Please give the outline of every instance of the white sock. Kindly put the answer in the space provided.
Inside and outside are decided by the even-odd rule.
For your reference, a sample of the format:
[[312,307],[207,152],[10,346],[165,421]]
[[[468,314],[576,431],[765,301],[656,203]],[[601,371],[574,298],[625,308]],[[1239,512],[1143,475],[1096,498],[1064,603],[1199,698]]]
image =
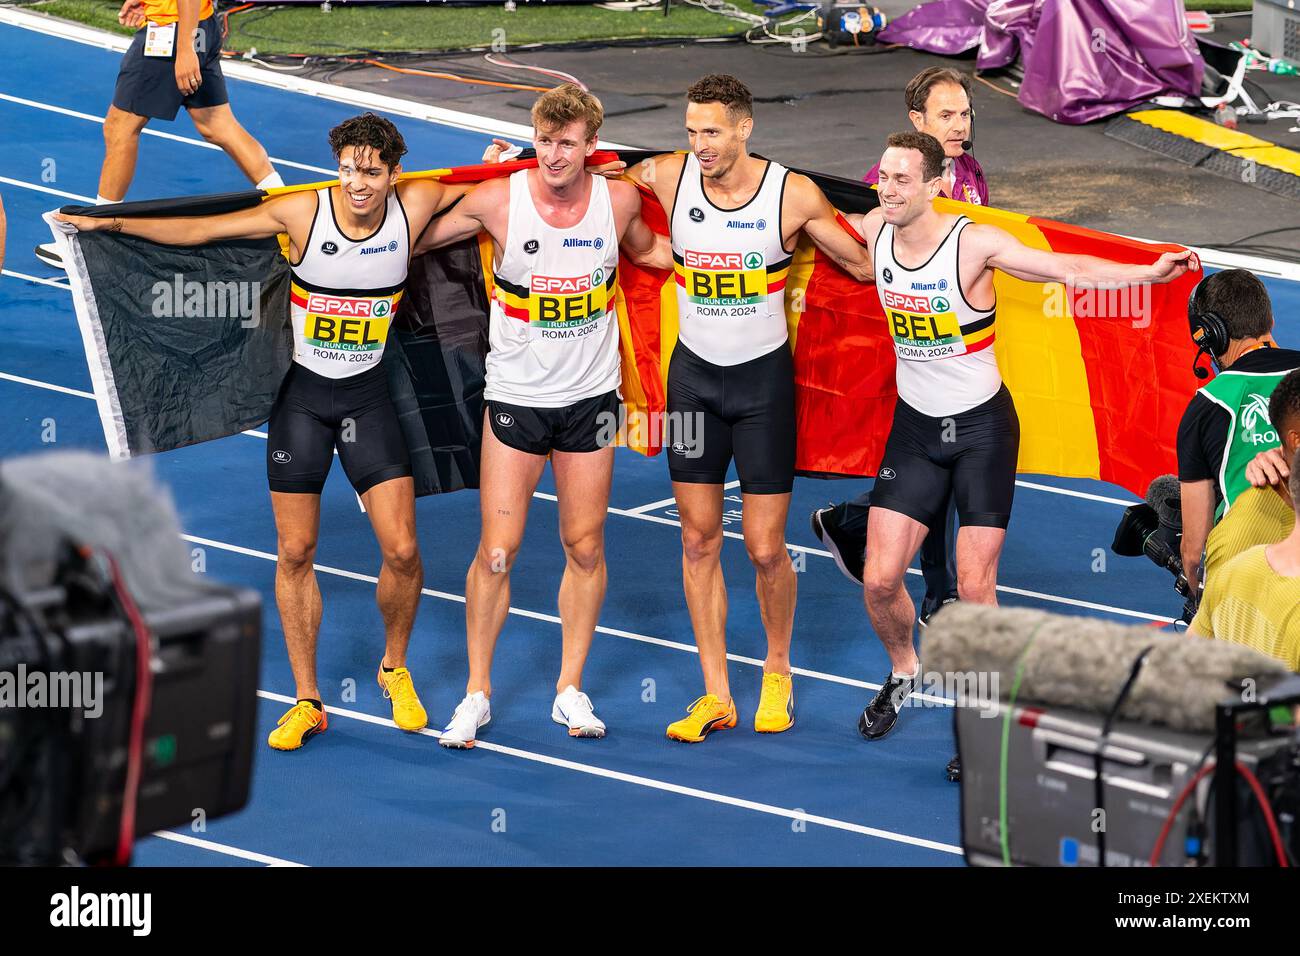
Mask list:
[[115,204],[120,202],[123,200],[117,200],[109,199],[100,194],[97,194],[95,200],[95,205]]
[[919,666],[912,674],[902,674],[896,671],[891,671],[892,677],[896,679],[915,680],[919,675]]
[[271,173],[254,186],[258,189],[266,189],[279,187],[283,187],[285,184],[279,173],[273,170]]

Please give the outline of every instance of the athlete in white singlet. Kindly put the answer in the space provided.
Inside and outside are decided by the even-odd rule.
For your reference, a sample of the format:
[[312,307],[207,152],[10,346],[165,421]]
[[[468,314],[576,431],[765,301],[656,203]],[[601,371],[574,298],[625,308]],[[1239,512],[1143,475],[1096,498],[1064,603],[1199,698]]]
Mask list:
[[1186,272],[1189,253],[1165,253],[1152,265],[1119,264],[1091,256],[1060,254],[1029,248],[998,227],[972,224],[966,217],[936,212],[932,202],[942,191],[943,148],[931,135],[917,132],[891,135],[880,165],[879,209],[847,217],[873,248],[876,287],[896,349],[898,399],[893,424],[871,496],[864,578],[865,601],[874,628],[890,656],[892,671],[860,718],[859,731],[869,740],[879,740],[895,725],[899,710],[919,678],[919,661],[913,643],[914,607],[902,581],[929,528],[952,492],[961,522],[956,542],[959,599],[996,605],[996,572],[1010,514],[1019,442],[1019,425],[1011,395],[1002,382],[993,346],[996,329],[995,268],[1027,281],[1124,285],[1141,282],[1168,282]]
[[686,126],[691,152],[658,156],[630,172],[652,190],[670,216],[680,331],[668,371],[668,451],[670,473],[682,524],[684,588],[699,651],[705,691],[667,731],[669,738],[697,743],[713,730],[735,726],[737,716],[728,681],[725,632],[727,603],[720,558],[723,535],[723,491],[732,459],[739,477],[746,548],[756,573],[756,588],[767,639],[760,698],[753,725],[757,732],[782,732],[794,724],[790,650],[796,594],[795,575],[784,538],[795,460],[793,361],[787,335],[785,280],[800,231],[842,268],[863,280],[869,276],[869,255],[837,222],[834,208],[811,180],[746,151],[753,124],[751,92],[733,76],[711,75],[700,80],[687,92]]
[[467,188],[427,180],[399,181],[405,144],[395,125],[371,113],[347,120],[330,132],[330,145],[339,164],[339,184],[314,191],[296,191],[268,198],[255,207],[219,216],[163,219],[60,217],[81,230],[111,229],[173,246],[196,245],[223,239],[287,236],[292,278],[290,301],[294,359],[276,400],[268,425],[267,468],[277,532],[276,596],[298,700],[267,737],[271,748],[291,751],[327,728],[327,719],[317,682],[315,648],[323,608],[313,566],[320,516],[320,495],[336,451],[348,477],[365,506],[383,556],[376,594],[385,627],[385,652],[376,675],[399,729],[415,732],[428,721],[406,666],[406,654],[423,578],[415,530],[414,489],[408,451],[391,400],[382,355],[406,279],[412,243],[434,215],[465,194]]
[[469,748],[490,718],[492,656],[510,605],[510,571],[523,538],[529,502],[550,456],[555,479],[566,564],[558,595],[564,649],[551,716],[574,737],[601,737],[606,732],[582,686],[582,675],[605,593],[604,529],[620,415],[619,337],[616,298],[619,246],[636,263],[671,269],[669,246],[640,219],[641,198],[633,186],[587,173],[585,162],[595,149],[604,112],[597,98],[569,83],[540,96],[532,110],[538,167],[481,183],[421,237],[416,253],[487,231],[495,244],[481,463],[481,541],[466,578],[466,614],[469,673],[465,694],[439,741],[446,747]]

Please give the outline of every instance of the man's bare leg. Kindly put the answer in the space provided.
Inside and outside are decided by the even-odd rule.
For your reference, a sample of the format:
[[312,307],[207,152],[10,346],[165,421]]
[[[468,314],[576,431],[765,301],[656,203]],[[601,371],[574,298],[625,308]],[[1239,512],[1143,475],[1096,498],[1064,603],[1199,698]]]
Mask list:
[[209,142],[222,148],[253,184],[259,183],[274,172],[265,149],[237,120],[228,103],[216,106],[190,109],[189,114],[198,132]]
[[1005,529],[985,526],[963,526],[958,530],[957,543],[958,591],[960,600],[978,604],[997,605],[996,583],[998,566],[1006,535]]
[[570,685],[580,691],[583,671],[605,595],[607,578],[604,544],[604,528],[612,478],[614,447],[607,447],[594,452],[582,453],[554,452],[552,461],[558,497],[560,534],[566,560],[558,601],[563,635],[562,665],[556,688],[558,694]]
[[277,532],[278,557],[275,581],[276,598],[298,699],[322,700],[317,684],[316,667],[316,644],[322,613],[322,602],[313,565],[318,533],[320,504],[319,495],[273,492],[271,497]]
[[361,497],[381,550],[382,562],[376,593],[377,603],[385,625],[385,653],[382,665],[391,668],[404,667],[413,624],[418,609],[423,579],[423,568],[417,542],[415,526],[414,483],[410,476],[383,482],[368,489]]
[[110,106],[103,127],[105,154],[98,187],[99,195],[114,202],[122,201],[132,181],[137,159],[139,137],[149,118],[124,111],[114,106]]
[[723,537],[723,485],[673,481],[673,489],[681,521],[683,550],[683,581],[686,599],[698,648],[706,693],[714,695],[725,705],[731,701],[727,668],[725,630],[727,611],[727,598],[720,560]]
[[866,561],[864,572],[864,598],[872,625],[889,655],[893,672],[897,674],[915,674],[919,664],[913,641],[914,604],[904,585],[906,570],[917,553],[928,530],[925,525],[903,514],[873,505],[868,519]]
[[467,696],[481,691],[489,698],[491,694],[491,665],[495,644],[508,613],[510,598],[509,574],[523,538],[529,504],[546,463],[546,457],[519,451],[499,442],[485,416],[482,437],[480,475],[481,539],[466,580],[466,616],[469,671]]
[[763,668],[765,673],[790,674],[790,649],[797,591],[797,583],[793,565],[786,547],[784,533],[791,495],[787,494],[742,494],[742,525],[746,549],[756,572],[756,592],[767,639],[767,654]]

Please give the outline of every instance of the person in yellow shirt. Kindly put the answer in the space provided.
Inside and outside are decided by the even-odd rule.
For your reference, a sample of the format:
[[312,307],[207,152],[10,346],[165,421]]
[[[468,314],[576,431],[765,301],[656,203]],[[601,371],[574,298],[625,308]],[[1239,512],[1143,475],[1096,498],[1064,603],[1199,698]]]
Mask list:
[[[259,190],[284,185],[261,144],[241,126],[231,109],[221,65],[222,31],[211,0],[125,0],[118,14],[119,23],[138,28],[130,46],[123,55],[112,102],[103,125],[105,151],[96,200],[98,204],[122,202],[134,176],[140,134],[151,119],[173,121],[183,105],[199,133],[209,142],[222,148]],[[36,246],[36,256],[56,269],[64,266],[54,242]]]
[[[1240,643],[1280,660],[1292,670],[1300,673],[1300,523],[1296,523],[1286,538],[1275,544],[1254,546],[1232,558],[1212,576],[1208,576],[1205,593],[1188,633]],[[1300,454],[1290,462],[1289,492],[1293,503],[1300,498]]]
[[1253,486],[1239,495],[1233,506],[1212,530],[1207,540],[1204,565],[1207,580],[1235,556],[1254,546],[1278,542],[1290,534],[1295,523],[1293,504],[1287,486],[1288,470],[1285,463],[1293,460],[1300,445],[1300,369],[1287,374],[1275,388],[1269,399],[1269,420],[1281,443],[1279,447],[1259,455],[1247,468],[1246,475]]

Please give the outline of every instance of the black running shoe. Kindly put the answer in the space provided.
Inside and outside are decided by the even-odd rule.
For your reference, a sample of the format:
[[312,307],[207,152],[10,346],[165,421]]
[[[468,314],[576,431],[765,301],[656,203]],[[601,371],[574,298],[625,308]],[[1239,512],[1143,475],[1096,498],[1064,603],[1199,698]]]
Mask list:
[[954,755],[946,766],[945,771],[947,779],[952,782],[960,782],[961,778],[961,768],[960,755]]
[[918,624],[920,628],[927,628],[933,615],[946,606],[957,601],[959,599],[953,595],[942,600],[938,606],[924,611],[918,617]]
[[859,720],[858,729],[867,740],[878,740],[887,734],[895,724],[899,713],[905,701],[915,688],[919,678],[919,666],[917,676],[913,677],[896,677],[891,672],[876,695],[864,710]]
[[865,542],[861,540],[854,541],[853,536],[845,533],[840,524],[841,515],[838,508],[832,506],[815,511],[809,516],[813,535],[825,545],[830,552],[837,566],[843,574],[859,586],[863,585]]
[[65,265],[55,243],[49,242],[35,247],[34,252],[38,259],[47,265],[60,269],[64,269]]

